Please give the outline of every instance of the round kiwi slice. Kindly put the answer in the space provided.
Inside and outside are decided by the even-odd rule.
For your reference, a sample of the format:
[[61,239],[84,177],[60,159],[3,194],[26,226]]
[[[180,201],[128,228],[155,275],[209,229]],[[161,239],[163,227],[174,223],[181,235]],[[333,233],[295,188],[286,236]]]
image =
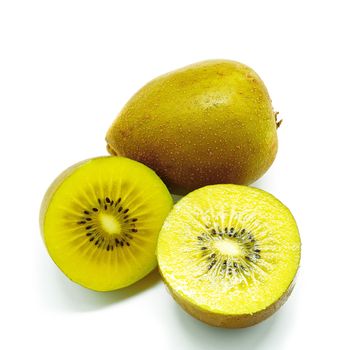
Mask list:
[[159,235],[157,251],[159,267],[163,278],[175,300],[191,315],[211,325],[234,328],[251,326],[265,319],[275,312],[287,299],[294,285],[294,280],[300,261],[301,244],[297,226],[292,214],[283,204],[270,194],[248,186],[231,185],[214,185],[201,188],[189,194],[178,202],[168,216]]
[[72,280],[90,289],[101,291],[113,290],[127,286],[137,281],[154,269],[157,263],[155,253],[158,235],[164,220],[172,206],[172,198],[165,185],[153,171],[141,163],[123,157],[101,157],[84,161],[69,168],[56,179],[48,190],[42,203],[40,217],[41,229],[45,244],[51,257],[61,270]]

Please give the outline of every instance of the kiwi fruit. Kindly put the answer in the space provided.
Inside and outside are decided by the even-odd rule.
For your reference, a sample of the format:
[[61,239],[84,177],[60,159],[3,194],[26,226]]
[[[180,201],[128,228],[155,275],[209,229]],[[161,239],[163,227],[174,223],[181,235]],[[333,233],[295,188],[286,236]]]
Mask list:
[[262,80],[252,69],[242,63],[226,60],[209,60],[182,68],[156,78],[140,89],[126,104],[107,132],[106,138],[108,151],[114,155],[126,156],[141,162],[153,168],[174,193],[182,194],[206,185],[221,183],[250,184],[263,175],[275,160],[278,144],[276,129],[279,125],[267,90]]
[[166,187],[156,173],[141,163],[122,157],[100,157],[87,160],[74,165],[65,171],[55,180],[46,193],[41,206],[40,221],[42,235],[49,254],[58,267],[73,281],[85,287],[99,291],[109,291],[130,285],[143,277],[156,267],[157,263],[155,253],[158,235],[164,220],[172,206],[172,198]]
[[231,328],[248,327],[262,321],[274,313],[287,299],[293,288],[300,260],[301,244],[297,225],[289,209],[269,193],[255,188],[230,184],[207,186],[192,192],[178,202],[168,216],[159,235],[157,254],[160,272],[173,297],[189,314],[210,325]]

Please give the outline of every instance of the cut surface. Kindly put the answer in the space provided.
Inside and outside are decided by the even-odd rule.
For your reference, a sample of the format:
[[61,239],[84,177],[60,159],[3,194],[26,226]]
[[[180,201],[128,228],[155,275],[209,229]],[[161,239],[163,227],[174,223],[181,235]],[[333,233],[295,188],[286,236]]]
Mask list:
[[107,234],[110,234],[111,236],[115,235],[117,236],[122,234],[122,226],[117,217],[112,214],[110,214],[100,213],[98,218],[99,218],[102,230]]
[[121,157],[102,157],[86,161],[74,166],[59,176],[49,189],[42,204],[41,221],[42,234],[50,256],[65,274],[74,281],[86,287],[96,290],[113,290],[129,285],[146,275],[156,266],[155,249],[159,231],[165,218],[172,206],[172,199],[166,187],[153,171],[140,163]]
[[296,223],[290,211],[279,201],[271,195],[261,190],[244,186],[230,185],[215,185],[202,188],[191,193],[177,203],[167,218],[159,236],[157,253],[160,270],[163,277],[173,294],[187,309],[196,308],[203,311],[202,319],[206,321],[205,311],[212,315],[234,316],[238,315],[253,315],[268,308],[279,300],[289,288],[298,269],[300,258],[300,239]]

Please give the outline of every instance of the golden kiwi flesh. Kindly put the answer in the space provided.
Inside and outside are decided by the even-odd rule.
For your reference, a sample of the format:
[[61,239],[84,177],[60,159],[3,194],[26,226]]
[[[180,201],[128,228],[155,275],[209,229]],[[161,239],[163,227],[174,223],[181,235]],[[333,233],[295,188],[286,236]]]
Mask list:
[[160,272],[173,297],[189,314],[210,325],[231,328],[248,327],[260,322],[270,316],[283,305],[292,291],[300,261],[301,243],[296,222],[288,208],[269,193],[251,187],[230,184],[207,186],[190,193],[176,204],[168,216],[159,235],[157,254]]
[[143,277],[156,267],[157,263],[155,253],[158,235],[164,220],[172,206],[172,199],[166,187],[154,171],[142,164],[124,157],[100,157],[81,162],[64,171],[51,185],[46,194],[42,203],[40,216],[41,232],[49,254],[58,267],[73,281],[85,287],[99,291],[107,291],[121,288],[130,285]]

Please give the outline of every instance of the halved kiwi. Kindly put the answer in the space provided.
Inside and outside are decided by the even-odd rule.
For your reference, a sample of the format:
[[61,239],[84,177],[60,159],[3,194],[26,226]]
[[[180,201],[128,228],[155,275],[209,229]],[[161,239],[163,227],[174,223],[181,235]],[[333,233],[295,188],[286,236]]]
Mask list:
[[265,319],[275,312],[287,299],[294,285],[294,279],[299,266],[301,246],[297,225],[290,211],[279,201],[269,193],[250,187],[234,185],[214,185],[201,188],[189,194],[178,202],[168,216],[159,235],[157,253],[160,271],[163,278],[174,298],[185,310],[195,317],[211,325],[234,328],[251,326]]
[[158,235],[164,220],[172,206],[172,199],[166,187],[156,173],[141,163],[123,157],[100,157],[81,162],[64,171],[53,183],[48,190],[43,201],[40,215],[41,229],[45,244],[51,257],[61,270],[72,280],[90,289],[101,291],[113,290],[132,284],[153,270],[157,264],[155,253]]

